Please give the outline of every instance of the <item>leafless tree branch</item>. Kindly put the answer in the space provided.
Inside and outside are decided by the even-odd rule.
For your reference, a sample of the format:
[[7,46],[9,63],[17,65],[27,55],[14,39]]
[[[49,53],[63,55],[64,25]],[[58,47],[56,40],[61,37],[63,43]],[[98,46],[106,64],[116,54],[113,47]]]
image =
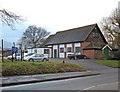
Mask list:
[[23,16],[16,15],[16,14],[5,9],[0,9],[0,17],[2,22],[10,27],[10,28],[15,29],[15,25],[14,27],[15,23],[16,23],[26,20],[21,17]]
[[117,47],[120,47],[120,43],[119,45],[120,41],[120,37],[119,39],[120,33],[120,11],[117,7],[111,14],[109,17],[103,18],[103,20],[101,22],[101,26],[106,37],[107,37],[108,41],[108,42],[112,42],[112,45],[115,46],[117,45]]

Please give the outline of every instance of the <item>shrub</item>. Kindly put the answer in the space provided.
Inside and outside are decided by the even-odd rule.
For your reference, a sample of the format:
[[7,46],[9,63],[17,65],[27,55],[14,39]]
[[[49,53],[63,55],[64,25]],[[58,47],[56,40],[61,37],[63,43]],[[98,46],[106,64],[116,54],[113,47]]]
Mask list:
[[116,51],[112,51],[111,50],[110,55],[108,59],[116,60],[120,60],[120,50]]
[[68,72],[72,72],[85,71],[86,69],[77,64],[73,63],[67,63],[69,62],[64,63],[60,62],[15,62],[5,61],[4,63],[3,61],[2,68],[2,75],[5,76],[9,76],[22,75],[26,75],[39,74],[54,73]]

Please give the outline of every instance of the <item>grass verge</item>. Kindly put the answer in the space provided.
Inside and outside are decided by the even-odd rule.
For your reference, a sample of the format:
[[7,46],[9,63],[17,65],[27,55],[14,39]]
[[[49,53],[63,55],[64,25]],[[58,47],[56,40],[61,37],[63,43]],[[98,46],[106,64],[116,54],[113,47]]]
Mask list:
[[4,60],[4,62],[2,64],[2,76],[9,76],[22,75],[26,75],[41,74],[56,73],[71,72],[78,72],[85,71],[86,69],[77,64],[73,63],[65,62],[66,63],[58,62],[22,62],[16,61],[12,62],[8,60]]
[[120,68],[120,60],[97,60],[98,63],[104,65],[115,68]]

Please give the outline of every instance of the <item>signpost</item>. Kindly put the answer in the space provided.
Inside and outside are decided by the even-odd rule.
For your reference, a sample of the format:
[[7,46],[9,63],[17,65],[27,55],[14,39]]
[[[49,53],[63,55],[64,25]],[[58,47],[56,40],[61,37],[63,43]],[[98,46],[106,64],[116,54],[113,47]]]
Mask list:
[[[15,53],[16,54],[18,51],[18,47],[12,46],[12,63],[13,61],[13,54]],[[16,59],[16,55],[15,54],[15,59]]]
[[18,52],[18,47],[16,47],[12,46],[12,52],[13,54]]

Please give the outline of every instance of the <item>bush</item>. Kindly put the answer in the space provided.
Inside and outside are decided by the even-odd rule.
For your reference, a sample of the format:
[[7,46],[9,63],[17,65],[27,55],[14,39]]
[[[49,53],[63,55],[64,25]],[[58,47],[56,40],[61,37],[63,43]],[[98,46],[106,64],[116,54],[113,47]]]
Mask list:
[[23,75],[27,75],[40,74],[55,73],[70,72],[74,72],[85,71],[86,69],[77,64],[73,63],[64,62],[66,63],[58,62],[17,62],[5,61],[4,63],[3,61],[2,68],[2,75],[4,76],[8,76]]
[[108,59],[115,60],[120,60],[120,50],[116,51],[112,51],[111,50],[110,55]]

